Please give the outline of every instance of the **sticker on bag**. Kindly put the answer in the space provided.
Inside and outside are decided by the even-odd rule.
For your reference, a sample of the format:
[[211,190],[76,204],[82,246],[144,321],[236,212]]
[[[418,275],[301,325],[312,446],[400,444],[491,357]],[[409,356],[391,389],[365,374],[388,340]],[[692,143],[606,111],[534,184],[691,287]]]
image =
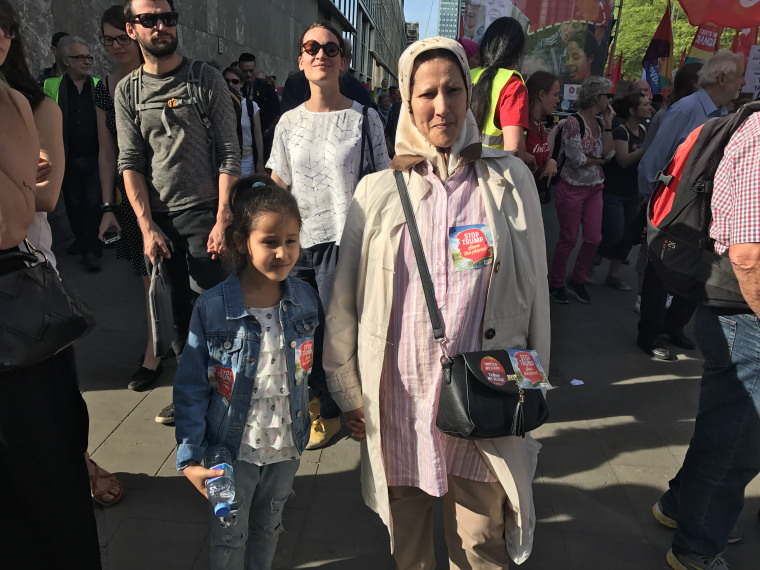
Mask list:
[[313,337],[307,337],[296,340],[295,355],[295,375],[296,379],[303,379],[304,377],[312,372],[314,351],[314,341]]
[[460,226],[449,228],[449,243],[455,271],[460,271],[483,268],[492,264],[493,260],[493,239],[490,227],[483,224]]
[[220,394],[226,406],[229,406],[236,373],[235,367],[226,367],[220,364],[211,363],[208,367],[208,379],[210,386]]
[[534,350],[521,349],[523,350],[508,349],[507,351],[513,366],[513,370],[517,376],[518,385],[523,389],[553,389],[543,368],[540,362],[537,352]]

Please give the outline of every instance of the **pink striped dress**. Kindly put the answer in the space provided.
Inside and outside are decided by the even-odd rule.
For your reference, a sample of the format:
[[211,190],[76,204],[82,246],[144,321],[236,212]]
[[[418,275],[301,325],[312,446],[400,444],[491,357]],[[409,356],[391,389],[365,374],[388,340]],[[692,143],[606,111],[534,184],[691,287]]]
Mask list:
[[[409,234],[406,227],[401,237],[394,276],[394,296],[380,388],[380,429],[384,466],[389,486],[410,486],[419,488],[432,496],[443,496],[447,491],[447,474],[476,481],[493,482],[497,480],[486,465],[473,442],[447,436],[437,429],[435,421],[443,375],[439,360],[441,353],[435,342]],[[444,184],[433,172],[428,161],[415,168],[429,183],[431,189],[423,198],[415,215],[446,335],[445,347],[449,354],[480,350],[483,319],[492,266],[457,271],[449,242],[449,228],[488,223],[482,197],[472,165],[461,166]]]

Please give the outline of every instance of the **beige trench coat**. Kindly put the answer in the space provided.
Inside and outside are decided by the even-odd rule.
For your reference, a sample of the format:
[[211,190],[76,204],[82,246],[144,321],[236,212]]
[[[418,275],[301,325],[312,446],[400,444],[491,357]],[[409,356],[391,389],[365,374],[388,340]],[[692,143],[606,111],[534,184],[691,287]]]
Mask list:
[[[376,512],[388,527],[393,545],[393,530],[380,442],[379,413],[379,389],[393,297],[393,277],[400,240],[405,220],[392,169],[364,177],[359,184],[349,210],[343,235],[332,298],[327,317],[323,361],[332,397],[344,412],[364,407],[367,439],[361,450],[362,490],[366,504]],[[481,158],[473,160],[495,246],[492,272],[483,322],[483,350],[502,348],[529,348],[537,350],[545,370],[549,370],[550,330],[546,256],[542,217],[533,176],[521,161],[501,151],[483,148]],[[509,555],[519,564],[530,555],[535,520],[531,487],[539,444],[528,435],[524,438],[509,437],[479,441],[478,448],[505,490],[510,503],[505,514]],[[403,168],[414,211],[429,188],[427,181],[414,171]]]

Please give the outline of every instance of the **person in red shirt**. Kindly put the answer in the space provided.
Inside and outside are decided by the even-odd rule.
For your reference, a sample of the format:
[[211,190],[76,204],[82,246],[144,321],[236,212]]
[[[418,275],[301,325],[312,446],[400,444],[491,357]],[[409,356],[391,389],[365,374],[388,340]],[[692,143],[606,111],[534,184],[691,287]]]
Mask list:
[[[486,134],[483,143],[490,147],[488,139],[492,138],[500,140],[504,150],[515,151],[516,156],[524,161],[534,171],[536,167],[535,158],[526,152],[525,133],[529,126],[528,107],[528,93],[521,75],[515,69],[525,47],[525,36],[519,21],[509,17],[503,17],[495,20],[487,29],[480,45],[480,57],[481,67],[473,70],[473,91],[471,107],[481,133]],[[502,69],[512,73],[501,89],[496,102],[492,100],[494,82],[500,80],[497,76]],[[502,136],[488,137],[491,133],[489,127],[495,127],[495,132]]]
[[557,174],[557,162],[551,156],[548,139],[548,134],[545,127],[546,117],[553,113],[560,100],[559,94],[560,88],[559,82],[553,74],[545,71],[537,71],[531,75],[526,84],[529,97],[529,116],[530,122],[526,138],[526,152],[533,156],[536,162],[536,169],[534,173],[541,203],[549,203],[549,186],[553,177]]

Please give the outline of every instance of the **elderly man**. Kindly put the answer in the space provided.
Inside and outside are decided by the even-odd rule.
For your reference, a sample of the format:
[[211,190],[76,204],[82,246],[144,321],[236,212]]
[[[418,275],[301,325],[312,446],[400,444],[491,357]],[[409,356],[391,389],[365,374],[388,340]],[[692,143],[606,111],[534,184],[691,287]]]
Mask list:
[[760,472],[760,385],[757,381],[760,365],[760,206],[756,194],[760,186],[760,112],[748,117],[729,140],[715,177],[712,204],[713,217],[710,232],[716,254],[728,253],[747,306],[746,310],[722,311],[702,306],[697,309],[695,332],[705,359],[698,410],[693,434],[682,468],[669,484],[669,489],[653,507],[654,515],[661,524],[677,529],[666,559],[672,569],[693,569],[728,570],[728,564],[722,556],[727,544],[742,538],[735,525],[742,509],[746,485]]
[[66,154],[66,167],[61,191],[63,195],[68,219],[76,240],[67,252],[82,255],[82,263],[87,271],[95,272],[100,270],[100,258],[102,254],[102,244],[98,237],[101,214],[101,192],[98,165],[98,137],[95,98],[95,86],[100,80],[89,75],[93,59],[83,39],[76,36],[64,36],[58,43],[57,50],[64,68],[64,75],[45,79],[44,92],[59,104],[63,117],[63,135]]
[[[666,166],[678,147],[694,129],[705,123],[709,118],[727,115],[726,104],[739,96],[744,80],[744,56],[723,50],[709,59],[699,72],[699,90],[675,103],[665,114],[656,137],[640,162],[638,172],[640,194],[646,199],[650,196],[656,184],[657,173]],[[683,328],[689,321],[695,309],[695,304],[676,295],[669,308],[665,308],[667,291],[652,266],[647,264],[641,294],[641,315],[638,327],[637,345],[645,352],[656,359],[672,360],[671,352],[659,338],[664,332],[672,345],[688,350],[696,346],[684,333]]]

